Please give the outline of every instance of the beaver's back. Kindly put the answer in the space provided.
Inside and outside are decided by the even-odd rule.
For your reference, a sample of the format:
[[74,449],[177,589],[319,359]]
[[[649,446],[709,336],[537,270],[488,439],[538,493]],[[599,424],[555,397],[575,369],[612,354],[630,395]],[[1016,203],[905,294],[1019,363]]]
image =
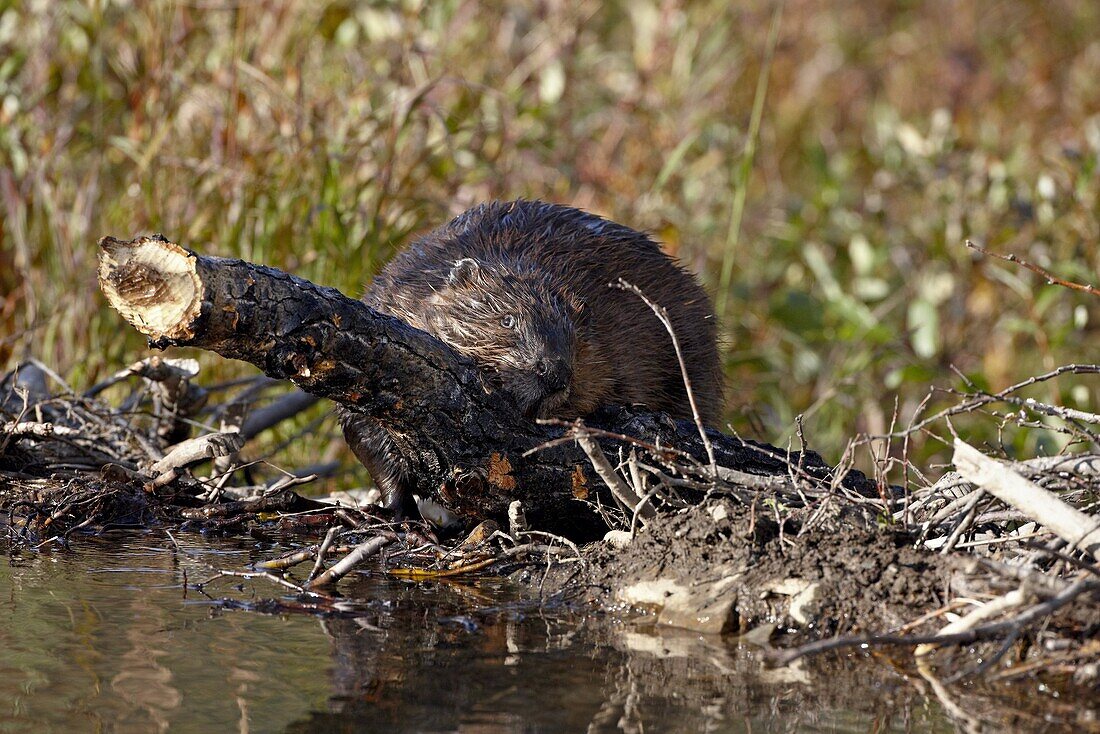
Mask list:
[[644,234],[577,209],[534,201],[518,201],[481,204],[413,243],[389,263],[371,285],[365,299],[373,307],[409,320],[415,327],[426,328],[416,318],[419,308],[445,282],[457,259],[472,258],[484,263],[520,261],[546,271],[557,285],[584,304],[584,322],[577,328],[581,345],[574,370],[575,393],[595,396],[579,406],[583,411],[604,403],[643,403],[683,418],[691,414],[674,348],[665,329],[647,305],[634,294],[608,286],[622,277],[667,310],[680,345],[704,422],[717,423],[722,409],[721,371],[716,342],[716,323],[709,299],[698,283]]

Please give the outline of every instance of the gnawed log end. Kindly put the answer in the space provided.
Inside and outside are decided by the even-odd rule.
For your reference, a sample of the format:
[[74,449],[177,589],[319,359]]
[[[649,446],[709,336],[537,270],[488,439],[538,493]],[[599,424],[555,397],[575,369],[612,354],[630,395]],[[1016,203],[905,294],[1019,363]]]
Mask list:
[[98,281],[111,306],[139,331],[155,341],[187,340],[194,336],[193,326],[201,310],[203,287],[196,269],[196,258],[192,253],[159,235],[126,241],[104,236],[100,241]]

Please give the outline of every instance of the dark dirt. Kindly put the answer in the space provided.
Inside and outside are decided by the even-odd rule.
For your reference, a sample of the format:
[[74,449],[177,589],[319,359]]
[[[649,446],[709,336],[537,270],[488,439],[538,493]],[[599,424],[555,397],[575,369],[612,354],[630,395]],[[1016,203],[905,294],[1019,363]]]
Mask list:
[[[603,595],[614,598],[617,590],[643,579],[671,578],[699,588],[730,576],[737,578],[720,593],[736,597],[725,631],[743,632],[763,624],[773,623],[781,630],[798,628],[812,638],[891,629],[942,605],[955,559],[913,549],[908,535],[883,529],[870,529],[839,523],[833,528],[818,528],[799,538],[797,528],[785,527],[781,538],[777,522],[727,500],[720,500],[659,519],[622,551],[600,546],[591,553],[589,580],[604,590]],[[789,614],[793,578],[793,589],[817,582],[821,585],[807,611],[812,620],[804,625]]]
[[22,518],[17,533],[32,545],[54,537],[67,538],[77,528],[90,528],[96,531],[113,527],[147,527],[158,523],[178,521],[180,517],[173,507],[144,491],[139,483],[93,475],[85,477],[43,480],[37,480],[32,487],[22,484],[8,483],[0,476],[0,512],[13,528],[16,524],[11,522],[14,516]]

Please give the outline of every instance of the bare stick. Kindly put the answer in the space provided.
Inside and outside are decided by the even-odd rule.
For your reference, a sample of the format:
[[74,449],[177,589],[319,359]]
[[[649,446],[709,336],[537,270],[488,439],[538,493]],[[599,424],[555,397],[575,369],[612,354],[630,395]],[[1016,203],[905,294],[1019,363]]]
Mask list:
[[542,531],[532,530],[524,534],[546,538],[550,541],[550,547],[553,547],[553,543],[559,543],[568,547],[574,554],[577,559],[583,559],[583,555],[577,545],[569,539],[559,535]]
[[[987,404],[1002,401],[1008,396],[1025,388],[1067,374],[1100,374],[1100,365],[1092,364],[1067,364],[1042,374],[1033,376],[1012,385],[996,393],[981,392],[963,396],[969,399],[957,405],[947,408],[908,426],[902,432],[890,434],[890,437],[902,437],[918,431],[944,418],[973,411]],[[884,438],[888,436],[868,436],[868,438]]]
[[244,440],[239,433],[212,433],[186,440],[175,445],[167,455],[150,466],[149,469],[154,477],[205,459],[221,456],[237,451],[243,446]]
[[985,495],[984,491],[979,489],[971,494],[962,518],[952,532],[940,550],[941,555],[947,555],[953,549],[967,529],[972,526],[974,519],[977,514],[977,508],[978,504]]
[[671,339],[679,365],[683,382],[692,412],[693,418],[706,451],[712,476],[716,476],[716,461],[714,451],[703,425],[679,342],[667,311],[664,307],[651,301],[639,288],[619,277],[616,287],[632,292],[640,298],[647,304],[664,326]]
[[990,251],[975,244],[967,239],[966,246],[983,254],[1016,264],[1034,272],[1045,278],[1048,284],[1060,286],[1088,293],[1095,296],[1100,296],[1100,290],[1090,285],[1076,283],[1059,278],[1043,268],[1024,260],[1013,254],[1006,255]]
[[[178,478],[182,469],[191,464],[206,459],[229,455],[237,451],[243,446],[244,440],[237,432],[213,433],[182,441],[167,455],[150,466],[149,473],[153,476],[152,487],[157,488],[163,487]],[[214,497],[220,490],[216,488],[210,493]]]
[[[1023,588],[1017,588],[980,606],[965,616],[948,624],[939,631],[938,636],[948,637],[953,634],[975,629],[980,623],[993,618],[1006,611],[1026,605],[1032,595]],[[933,652],[939,645],[935,643],[923,643],[915,648],[914,655],[920,657]]]
[[1050,473],[1055,474],[1064,473],[1082,477],[1095,477],[1100,476],[1100,454],[1080,454],[1074,455],[1039,457],[1020,462],[1024,467],[1037,473]]
[[94,397],[106,389],[130,377],[137,375],[155,381],[161,381],[174,377],[182,379],[190,379],[196,376],[199,370],[198,362],[193,359],[169,359],[155,355],[136,362],[119,371],[85,391],[83,397]]
[[1067,420],[1075,420],[1096,425],[1100,425],[1100,415],[1093,413],[1065,407],[1041,403],[1031,398],[1026,398],[1021,402],[1024,406],[1038,413],[1050,416],[1057,417]]
[[83,436],[79,430],[65,426],[47,422],[26,421],[20,422],[16,421],[0,424],[0,432],[5,433],[8,437],[15,438],[23,437],[44,438],[68,436]]
[[518,537],[521,533],[526,532],[529,528],[522,502],[518,500],[511,502],[508,508],[509,531],[513,538]]
[[777,475],[762,475],[754,474],[724,467],[717,467],[718,479],[723,481],[753,489],[764,491],[778,491],[790,487],[791,483],[789,477]]
[[386,545],[392,541],[391,536],[379,535],[357,546],[342,559],[312,581],[306,586],[313,588],[337,582],[359,565],[369,558],[375,555]]
[[262,578],[271,582],[301,593],[306,591],[303,587],[299,586],[288,580],[269,572],[264,571],[260,572],[247,572],[218,569],[216,577],[199,583],[195,586],[202,587],[219,577],[232,577],[250,579]]
[[984,455],[975,448],[956,438],[954,443],[955,451],[953,460],[960,474],[1011,506],[1019,510],[1049,529],[1073,546],[1081,549],[1100,561],[1100,522],[1059,499],[1056,495],[1028,480],[1008,467]]
[[656,513],[652,505],[652,499],[660,493],[660,489],[655,489],[641,497],[634,509],[629,529],[629,531],[632,537],[635,533],[639,523],[639,518],[648,515],[652,515]]
[[285,570],[314,557],[317,551],[317,546],[310,546],[288,554],[276,558],[256,563],[254,567],[267,571],[281,571]]
[[316,561],[307,579],[307,583],[311,583],[321,573],[325,556],[332,545],[337,535],[342,529],[339,525],[335,525],[328,530],[321,544],[317,551]]
[[625,508],[632,512],[639,511],[642,517],[646,519],[652,518],[656,512],[647,503],[644,509],[639,510],[642,500],[625,482],[615,471],[599,446],[585,430],[584,424],[578,421],[574,425],[573,436],[591,462],[594,469],[611,491],[614,497],[623,504]]

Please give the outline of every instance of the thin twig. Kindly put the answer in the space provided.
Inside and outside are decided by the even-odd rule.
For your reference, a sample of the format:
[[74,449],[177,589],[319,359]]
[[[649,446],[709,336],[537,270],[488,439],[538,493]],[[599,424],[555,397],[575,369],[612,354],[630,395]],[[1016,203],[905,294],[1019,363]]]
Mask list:
[[222,569],[217,571],[217,576],[197,584],[198,587],[202,587],[219,577],[234,577],[248,579],[262,578],[271,582],[293,590],[299,593],[305,593],[306,589],[286,579],[269,572],[249,572],[226,570]]
[[334,583],[338,581],[367,559],[381,551],[384,546],[391,542],[393,538],[387,535],[379,535],[357,546],[342,559],[320,575],[308,583],[308,587],[312,588]]
[[[1100,374],[1100,364],[1070,364],[1061,366],[1042,374],[1033,376],[1012,385],[996,393],[979,392],[962,396],[967,398],[964,402],[940,411],[925,419],[910,425],[901,431],[890,435],[894,437],[901,437],[920,430],[944,418],[973,411],[987,404],[1003,401],[1005,397],[1033,385],[1050,380],[1065,374]],[[885,438],[888,436],[868,435],[867,439]]]
[[641,289],[619,277],[617,281],[617,287],[632,292],[645,302],[661,322],[669,335],[679,364],[682,379],[692,412],[693,418],[707,454],[712,478],[717,475],[716,469],[717,465],[713,447],[708,437],[699,412],[686,365],[680,345],[667,310],[662,306],[649,299]]
[[[674,457],[681,458],[693,464],[699,463],[690,453],[671,447],[663,447],[623,434],[585,425],[585,432],[594,437],[623,442],[643,449],[660,459],[667,461]],[[563,437],[546,442],[526,451],[521,455],[525,458],[539,451],[564,443],[572,442],[574,438],[568,434]],[[569,429],[574,427],[576,421],[551,418],[536,420],[539,425],[547,425],[563,427]]]
[[940,555],[946,555],[950,553],[964,533],[972,526],[973,521],[977,514],[977,508],[978,504],[985,495],[984,491],[979,489],[972,493],[965,509],[962,517],[945,542],[940,551]]
[[1088,293],[1095,296],[1100,296],[1100,290],[1088,284],[1081,284],[1059,278],[1048,271],[1013,254],[1001,254],[986,249],[975,244],[971,240],[966,240],[966,246],[983,254],[1019,265],[1040,275],[1051,285],[1056,285]]
[[336,537],[343,529],[340,525],[335,525],[329,528],[317,551],[315,563],[307,578],[307,584],[313,581],[322,571],[325,556],[332,545]]
[[[616,472],[599,446],[591,436],[585,432],[585,427],[582,422],[578,421],[574,424],[573,437],[584,452],[597,473],[610,490],[613,496],[630,512],[634,512],[641,506],[642,500],[626,483]],[[648,506],[640,512],[643,518],[652,518],[655,514],[653,508]]]

